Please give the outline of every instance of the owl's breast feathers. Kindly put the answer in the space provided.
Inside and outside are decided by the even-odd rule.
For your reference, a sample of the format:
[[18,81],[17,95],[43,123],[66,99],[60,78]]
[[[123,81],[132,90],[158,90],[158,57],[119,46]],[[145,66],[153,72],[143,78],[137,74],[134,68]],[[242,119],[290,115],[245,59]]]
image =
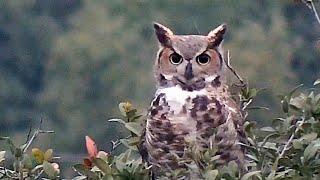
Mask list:
[[189,161],[191,157],[187,157],[185,153],[190,144],[196,145],[198,149],[202,150],[214,146],[218,148],[218,152],[221,158],[217,162],[223,164],[228,161],[235,160],[239,164],[243,163],[243,151],[238,143],[244,139],[243,124],[243,118],[236,104],[231,98],[225,87],[210,89],[205,88],[197,91],[187,91],[183,90],[178,86],[173,87],[158,89],[149,111],[145,132],[143,144],[144,146],[143,150],[147,161],[154,166],[164,169],[172,170],[183,167],[185,165],[178,163],[182,160]]

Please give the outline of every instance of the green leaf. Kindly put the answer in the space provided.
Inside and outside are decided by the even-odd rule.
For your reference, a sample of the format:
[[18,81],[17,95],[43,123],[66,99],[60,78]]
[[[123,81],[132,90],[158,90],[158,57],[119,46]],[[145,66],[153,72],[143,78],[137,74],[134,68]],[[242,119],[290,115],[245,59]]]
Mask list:
[[110,119],[107,121],[112,122],[118,122],[122,124],[125,124],[126,122],[124,120],[115,118],[114,119]]
[[136,114],[137,110],[135,109],[133,109],[127,112],[126,113],[126,117],[128,117],[131,121],[132,119],[133,118],[134,118]]
[[46,161],[44,161],[43,164],[43,168],[44,172],[48,175],[49,178],[55,179],[57,177],[58,173],[56,169],[54,168],[52,164]]
[[276,146],[276,143],[269,142],[265,142],[264,145],[260,142],[258,144],[259,146],[264,148],[273,150],[277,151],[278,150]]
[[317,133],[313,132],[308,134],[303,135],[300,139],[306,141],[308,143],[309,143],[316,139],[317,137]]
[[249,98],[252,98],[256,96],[258,92],[258,90],[254,88],[253,88],[249,90]]
[[317,79],[314,83],[313,85],[315,86],[319,84],[320,84],[320,79]]
[[72,180],[86,180],[88,178],[85,176],[75,176],[77,177],[73,177]]
[[36,160],[38,164],[42,164],[44,160],[44,153],[38,148],[33,148],[32,150],[32,154],[33,156]]
[[210,161],[214,162],[220,159],[221,157],[221,155],[216,155],[212,157],[211,156]]
[[267,143],[269,139],[276,138],[280,136],[278,133],[273,133],[268,135],[262,140],[264,141],[262,141],[260,146],[262,147]]
[[276,130],[274,128],[270,127],[263,127],[259,130],[267,132],[276,132]]
[[28,154],[24,154],[23,157],[22,163],[24,167],[28,169],[32,169],[33,168],[33,164],[32,159]]
[[[137,145],[134,145],[136,144],[132,142],[131,144],[130,139],[132,138],[128,139],[120,139],[120,142],[125,146],[130,149],[135,150],[133,151],[138,151]],[[134,138],[138,138],[140,137],[136,137]]]
[[206,172],[204,176],[205,178],[205,180],[216,180],[217,177],[219,173],[218,170],[210,170]]
[[237,177],[238,171],[239,173],[239,168],[236,162],[235,161],[231,161],[228,163],[228,167],[229,173],[232,177]]
[[289,96],[289,100],[293,94],[300,88],[304,85],[302,84],[301,84],[297,86],[292,90],[290,91]]
[[92,161],[94,165],[98,167],[103,173],[107,174],[111,174],[111,169],[109,165],[103,160],[99,158],[94,158]]
[[6,151],[0,151],[0,163],[2,163],[5,159],[5,155]]
[[139,145],[141,138],[139,137],[132,137],[128,139],[128,145],[132,146],[136,146]]
[[244,123],[244,129],[246,133],[250,136],[252,136],[253,133],[254,123],[247,121]]
[[6,141],[6,142],[9,147],[10,151],[12,155],[16,155],[16,150],[17,148],[9,137],[4,137],[0,136],[0,140],[2,140]]
[[127,115],[129,114],[126,114],[132,110],[132,104],[128,102],[122,102],[120,103],[119,104],[119,109],[121,113],[124,117],[129,117]]
[[301,110],[301,109],[305,108],[306,101],[307,97],[306,95],[301,93],[299,96],[295,97],[290,99],[290,105],[293,109],[297,110]]
[[291,159],[284,157],[286,158],[280,158],[278,161],[279,164],[283,166],[291,167],[293,162]]
[[109,175],[105,175],[102,179],[103,180],[114,180],[113,176]]
[[23,153],[21,148],[16,148],[15,150],[15,154],[14,154],[16,158],[21,158],[23,154]]
[[286,178],[286,175],[290,172],[294,170],[291,169],[289,169],[281,172],[277,172],[277,175],[273,178],[276,179],[282,179]]
[[143,128],[140,123],[134,122],[129,122],[125,124],[125,126],[128,130],[132,132],[138,136],[141,136],[141,131],[142,133]]
[[107,152],[101,151],[99,151],[97,155],[97,158],[99,158],[105,161],[105,162],[109,162],[109,158],[110,156]]
[[304,152],[304,157],[306,161],[307,161],[314,157],[319,149],[320,149],[320,143],[318,140],[317,142],[313,142],[307,146]]
[[303,147],[303,143],[299,140],[296,139],[292,141],[293,148],[296,149],[302,149]]
[[255,161],[258,162],[258,160],[256,156],[254,155],[246,154],[246,157],[250,158],[250,159]]
[[284,113],[288,113],[289,110],[289,106],[288,99],[286,98],[281,101],[282,105],[282,109]]
[[137,115],[133,117],[132,120],[133,121],[135,121],[142,117],[142,115]]
[[44,160],[49,161],[51,161],[53,156],[53,150],[52,149],[48,149],[44,154]]
[[252,145],[255,146],[255,143],[253,139],[249,137],[247,137],[247,141]]
[[98,175],[97,175],[93,172],[88,169],[87,167],[82,164],[77,164],[73,166],[74,170],[81,174],[82,175],[83,175],[92,180],[97,180],[99,179]]
[[251,171],[253,172],[249,172],[244,175],[241,179],[242,180],[248,180],[252,178],[250,177],[254,177],[254,176],[258,178],[258,179],[262,179],[261,176],[261,171]]

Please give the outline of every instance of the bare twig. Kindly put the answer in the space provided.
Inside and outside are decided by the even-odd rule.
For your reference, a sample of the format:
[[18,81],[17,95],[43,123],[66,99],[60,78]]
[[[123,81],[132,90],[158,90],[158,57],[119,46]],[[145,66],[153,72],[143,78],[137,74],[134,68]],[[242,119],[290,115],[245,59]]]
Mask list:
[[320,24],[320,19],[317,11],[313,2],[313,0],[311,0],[311,3],[312,9],[319,24]]
[[320,20],[319,15],[315,7],[314,2],[313,0],[302,0],[302,1],[308,8],[312,10],[315,16],[318,23],[320,24]]
[[236,85],[240,87],[245,87],[247,85],[244,81],[243,79],[236,71],[231,65],[230,61],[231,59],[229,49],[227,52],[227,56],[226,60],[224,57],[224,61],[229,70],[233,73],[240,82],[240,85]]
[[[110,142],[111,144],[111,149],[109,153],[112,153],[120,144],[121,146],[121,141],[120,140],[122,139],[117,139],[116,141],[112,141]],[[130,135],[126,137],[123,139],[127,139],[132,137],[132,135]]]
[[52,131],[42,130],[42,124],[43,120],[41,118],[39,128],[34,132],[32,136],[27,142],[23,149],[24,154],[35,139],[36,139],[39,134],[46,133],[54,133],[54,131]]
[[301,121],[299,123],[295,130],[292,134],[289,139],[285,145],[283,149],[279,155],[278,159],[282,158],[283,157],[285,152],[287,151],[288,147],[291,143],[294,137],[295,137],[299,130],[302,126],[304,124],[305,118],[303,117]]
[[198,26],[195,21],[194,19],[193,22],[194,26],[198,33],[198,34],[202,34],[201,33],[199,29]]
[[305,119],[305,117],[302,117],[302,119],[299,123],[294,132],[293,132],[288,140],[285,145],[278,157],[276,158],[275,162],[274,162],[272,167],[271,174],[275,174],[275,173],[277,169],[279,160],[283,157],[285,153],[288,149],[289,146],[292,142],[297,133],[304,123]]
[[25,144],[26,143],[29,141],[32,130],[32,123],[30,119],[30,123],[29,130],[27,136]]
[[12,173],[12,174],[16,172],[13,172],[8,169],[4,167],[5,176],[12,179],[18,179],[15,175],[13,176],[9,175],[8,172]]
[[111,141],[111,146],[112,144],[110,154],[112,152],[121,144],[120,140],[115,140],[117,141]]
[[44,170],[42,169],[37,175],[36,177],[35,175],[35,179],[41,178],[39,177],[43,174]]

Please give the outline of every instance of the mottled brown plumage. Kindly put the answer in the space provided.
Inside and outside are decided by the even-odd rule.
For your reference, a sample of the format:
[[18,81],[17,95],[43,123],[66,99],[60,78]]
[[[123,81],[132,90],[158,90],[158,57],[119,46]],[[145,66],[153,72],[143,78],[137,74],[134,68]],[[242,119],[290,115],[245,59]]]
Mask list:
[[[158,88],[149,110],[145,131],[142,140],[140,150],[144,158],[152,167],[153,173],[156,177],[161,174],[181,168],[186,168],[188,164],[197,163],[186,152],[191,145],[201,152],[213,146],[218,147],[218,154],[221,156],[217,163],[222,165],[233,160],[242,166],[244,159],[244,151],[238,143],[242,141],[244,137],[243,126],[243,117],[237,105],[231,97],[227,86],[224,81],[224,76],[223,54],[221,50],[221,43],[227,26],[222,25],[211,31],[207,36],[195,35],[174,35],[170,29],[159,24],[155,23],[154,26],[157,37],[160,43],[160,49],[155,64],[155,74],[158,84]],[[192,179],[192,177],[184,177],[187,179]]]

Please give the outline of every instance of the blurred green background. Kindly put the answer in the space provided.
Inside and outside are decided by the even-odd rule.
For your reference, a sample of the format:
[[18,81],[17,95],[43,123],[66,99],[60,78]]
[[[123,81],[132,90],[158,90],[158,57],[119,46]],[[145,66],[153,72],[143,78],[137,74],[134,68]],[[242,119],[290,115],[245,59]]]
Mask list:
[[[56,131],[55,135],[46,135],[36,140],[37,146],[45,148],[53,148],[56,152],[79,154],[85,153],[84,136],[89,135],[95,139],[101,149],[109,150],[111,141],[124,136],[122,129],[112,123],[107,123],[107,119],[118,116],[118,102],[129,100],[144,113],[147,108],[155,89],[152,68],[158,44],[152,30],[152,22],[156,21],[164,24],[173,29],[177,34],[205,34],[223,22],[229,24],[224,46],[225,50],[230,50],[233,65],[242,76],[248,80],[253,87],[268,89],[257,99],[256,105],[263,105],[269,107],[271,111],[257,111],[249,117],[261,124],[267,124],[278,115],[279,100],[275,96],[287,91],[298,84],[303,83],[310,87],[312,83],[320,74],[319,45],[318,41],[320,29],[312,12],[300,1],[230,0],[201,0],[172,1],[156,0],[141,0],[137,1],[125,0],[0,0],[0,136],[12,136],[16,143],[24,143],[30,125],[36,127],[40,119],[44,119],[44,128]],[[320,4],[316,2],[315,6],[320,8]]]

